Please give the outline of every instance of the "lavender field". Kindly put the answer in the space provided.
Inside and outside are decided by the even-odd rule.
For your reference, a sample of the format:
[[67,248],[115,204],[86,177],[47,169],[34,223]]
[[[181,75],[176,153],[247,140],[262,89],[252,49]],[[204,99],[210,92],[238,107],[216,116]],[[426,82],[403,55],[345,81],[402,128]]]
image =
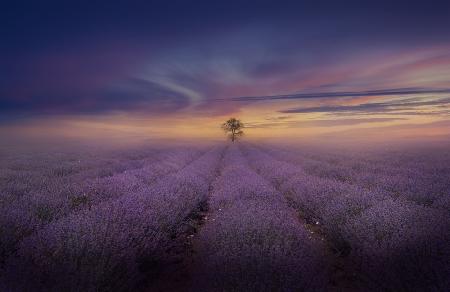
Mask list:
[[157,146],[109,151],[80,150],[25,152],[16,151],[2,152],[0,158],[0,291],[450,291],[450,147],[443,145],[350,150],[342,148],[264,144],[240,142],[205,146]]

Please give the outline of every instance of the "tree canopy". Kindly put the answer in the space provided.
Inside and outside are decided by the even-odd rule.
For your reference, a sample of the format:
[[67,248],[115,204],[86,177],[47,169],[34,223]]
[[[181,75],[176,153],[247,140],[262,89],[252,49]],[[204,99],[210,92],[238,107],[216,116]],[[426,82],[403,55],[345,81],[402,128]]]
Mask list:
[[226,121],[226,122],[222,124],[222,129],[227,133],[229,133],[229,136],[233,143],[238,137],[240,137],[244,134],[242,130],[243,127],[244,129],[244,124],[239,120],[235,118],[231,118]]

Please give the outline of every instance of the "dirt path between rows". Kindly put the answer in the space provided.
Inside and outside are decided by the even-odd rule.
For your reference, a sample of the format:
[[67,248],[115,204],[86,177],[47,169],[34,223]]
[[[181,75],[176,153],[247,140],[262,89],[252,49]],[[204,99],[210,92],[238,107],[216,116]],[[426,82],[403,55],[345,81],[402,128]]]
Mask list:
[[[309,219],[302,210],[295,207],[288,195],[281,190],[280,186],[272,182],[269,182],[276,190],[286,198],[291,208],[296,212],[298,221],[310,234],[312,238],[325,244],[327,256],[331,265],[330,270],[330,277],[327,291],[361,291],[363,290],[360,279],[359,280],[353,266],[349,259],[349,251],[344,253],[337,251],[332,241],[327,238],[327,234],[322,229],[320,222],[316,221],[314,222]],[[280,161],[271,155],[266,153],[275,160]],[[252,168],[256,173],[260,174],[256,169]],[[244,155],[248,162],[249,162],[248,158]]]
[[349,256],[348,251],[343,253],[337,250],[332,242],[327,238],[327,234],[323,231],[319,221],[312,222],[305,216],[301,210],[295,209],[299,221],[310,233],[315,239],[324,242],[326,248],[326,252],[329,259],[329,263],[331,264],[330,271],[330,277],[328,285],[328,291],[363,291],[361,283],[357,276],[357,273],[354,271],[353,266],[348,257]]
[[209,208],[209,200],[214,190],[213,186],[215,181],[221,174],[224,162],[223,157],[228,149],[225,149],[220,160],[218,170],[217,168],[215,178],[210,184],[208,194],[205,200],[201,202],[197,209],[192,212],[182,223],[180,229],[172,235],[172,240],[171,245],[166,248],[164,257],[166,261],[159,263],[154,273],[148,274],[148,277],[153,278],[150,282],[146,284],[144,291],[170,292],[183,291],[192,291],[193,284],[192,281],[192,268],[194,264],[195,254],[194,244],[196,236],[200,231],[203,225],[205,225],[211,216],[211,212]]

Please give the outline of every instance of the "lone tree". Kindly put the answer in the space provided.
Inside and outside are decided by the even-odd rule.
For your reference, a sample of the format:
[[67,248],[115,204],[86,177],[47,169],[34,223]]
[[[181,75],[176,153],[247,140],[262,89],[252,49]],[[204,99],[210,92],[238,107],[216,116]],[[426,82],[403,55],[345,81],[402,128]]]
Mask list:
[[231,118],[222,124],[222,128],[226,133],[230,133],[229,136],[233,143],[238,137],[239,137],[243,135],[244,133],[243,134],[242,128],[244,128],[244,124],[239,120],[235,118]]

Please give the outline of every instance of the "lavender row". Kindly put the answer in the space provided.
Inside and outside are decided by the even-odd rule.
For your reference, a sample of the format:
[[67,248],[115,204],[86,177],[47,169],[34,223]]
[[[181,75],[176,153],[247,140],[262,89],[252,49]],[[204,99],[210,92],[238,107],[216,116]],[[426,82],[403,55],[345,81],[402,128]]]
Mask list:
[[320,225],[322,229],[326,231],[328,237],[333,247],[337,252],[344,253],[347,245],[343,238],[340,228],[342,223],[350,217],[357,215],[365,209],[373,205],[379,200],[385,199],[382,193],[370,194],[366,189],[336,181],[337,180],[326,179],[307,174],[302,168],[292,164],[276,160],[269,155],[255,148],[245,147],[244,149],[251,165],[261,176],[269,180],[275,186],[284,193],[294,207],[301,210],[303,217],[311,224]]
[[22,196],[0,206],[0,224],[2,228],[0,235],[0,261],[10,254],[14,253],[16,246],[21,239],[56,219],[63,217],[72,212],[91,207],[106,200],[114,199],[120,196],[143,190],[157,179],[167,174],[178,170],[194,159],[198,155],[197,151],[181,150],[159,154],[163,161],[152,163],[139,169],[133,169],[107,177],[92,179],[64,184],[54,184],[48,183],[47,187],[48,193],[33,192]]
[[[174,151],[166,151],[159,154],[155,162],[145,164],[139,168],[126,170],[111,176],[92,179],[89,179],[83,188],[81,199],[86,198],[86,204],[90,206],[108,199],[115,198],[128,193],[135,192],[146,186],[154,183],[166,175],[181,169],[196,159],[200,157],[201,153],[198,149],[182,149]],[[71,201],[78,199],[78,196]]]
[[38,192],[44,194],[59,192],[64,195],[65,186],[73,184],[79,184],[89,179],[106,177],[132,169],[141,168],[149,164],[157,162],[167,157],[167,153],[175,154],[180,153],[186,156],[186,153],[199,154],[198,149],[185,148],[177,149],[176,148],[169,150],[153,149],[120,153],[120,156],[108,157],[104,155],[95,156],[91,153],[64,154],[47,156],[37,155],[37,157],[21,156],[11,158],[9,162],[3,162],[0,168],[0,195],[4,201],[11,200],[15,198],[19,198],[25,195]]
[[310,233],[304,229],[284,200],[266,181],[250,169],[240,151],[232,145],[224,158],[225,165],[221,175],[214,183],[210,204],[211,215],[195,242],[197,254],[195,269],[195,291],[320,291],[325,289],[327,275],[322,244],[309,237]]
[[358,216],[349,220],[342,226],[342,233],[351,246],[352,250],[351,258],[354,265],[362,271],[365,280],[370,286],[371,290],[382,291],[448,291],[450,287],[450,244],[450,217],[448,212],[444,212],[431,208],[399,200],[388,199],[380,202],[367,209]]
[[335,249],[343,254],[349,253],[349,258],[365,283],[367,290],[405,291],[417,290],[442,291],[449,287],[447,274],[450,268],[450,250],[449,243],[450,218],[448,213],[422,206],[400,199],[395,200],[384,193],[330,179],[321,178],[307,174],[299,167],[296,172],[294,165],[284,162],[278,161],[256,149],[247,147],[246,151],[253,167],[263,176],[272,180],[311,223],[319,225]]
[[[127,169],[141,167],[144,161],[131,160],[125,157],[113,158],[97,157],[84,153],[79,153],[78,155],[70,154],[66,156],[60,155],[54,155],[54,157],[43,157],[40,154],[35,157],[22,156],[12,158],[7,163],[3,163],[1,167],[0,178],[0,193],[3,195],[20,197],[31,192],[39,192],[46,193],[54,191],[46,189],[49,184],[66,184],[72,181],[81,181],[88,178],[101,177],[109,176]],[[154,150],[153,152],[147,153],[146,163],[154,161],[161,151]]]
[[371,189],[379,189],[389,194],[393,197],[400,197],[422,205],[449,210],[450,186],[450,154],[446,151],[440,151],[436,154],[421,150],[410,150],[405,153],[391,152],[362,155],[358,154],[342,156],[341,153],[328,154],[326,159],[310,153],[310,157],[299,151],[287,150],[276,148],[264,147],[271,155],[284,161],[293,161],[301,165],[307,173],[321,177],[334,179],[359,185]]
[[209,183],[212,179],[220,157],[222,149],[214,149],[176,173],[163,178],[160,182],[114,200],[99,204],[88,210],[83,210],[50,224],[22,241],[16,255],[8,260],[2,281],[4,288],[14,291],[69,291],[128,290],[140,280],[140,269],[147,263],[156,262],[163,253],[165,245],[180,223],[206,198]]

